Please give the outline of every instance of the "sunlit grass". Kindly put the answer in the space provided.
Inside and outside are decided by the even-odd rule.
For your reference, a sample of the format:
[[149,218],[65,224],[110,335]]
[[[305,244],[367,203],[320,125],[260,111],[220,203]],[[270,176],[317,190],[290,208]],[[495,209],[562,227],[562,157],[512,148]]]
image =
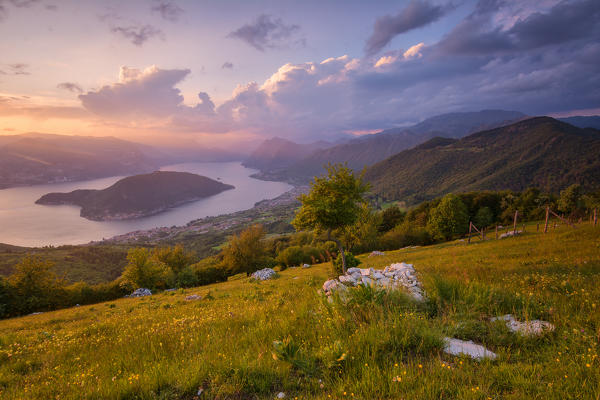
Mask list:
[[[357,292],[348,305],[327,302],[317,291],[331,272],[330,264],[283,270],[277,279],[255,284],[240,276],[225,283],[155,295],[151,297],[121,300],[0,321],[0,397],[10,399],[165,399],[194,398],[201,387],[203,398],[236,399],[273,398],[282,390],[288,398],[427,399],[451,398],[468,399],[597,399],[600,395],[600,364],[598,357],[600,334],[600,227],[582,226],[575,230],[563,226],[545,235],[535,232],[535,226],[521,237],[467,244],[459,241],[427,247],[400,250],[375,257],[361,256],[363,266],[378,268],[400,260],[414,264],[429,298],[424,304],[416,304],[400,293]],[[510,332],[502,323],[490,323],[488,317],[511,313],[522,319],[544,318],[557,326],[556,331],[537,338],[522,338]],[[497,361],[476,362],[469,359],[449,356],[442,353],[441,337],[448,335],[484,344],[499,355]],[[185,301],[188,294],[201,294],[202,301]]]

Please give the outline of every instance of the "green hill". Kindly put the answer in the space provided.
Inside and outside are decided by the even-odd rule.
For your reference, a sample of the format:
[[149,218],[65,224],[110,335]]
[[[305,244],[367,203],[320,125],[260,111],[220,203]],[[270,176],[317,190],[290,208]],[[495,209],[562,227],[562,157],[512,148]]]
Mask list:
[[323,166],[329,162],[334,163],[346,163],[351,168],[358,171],[403,151],[437,136],[455,138],[459,138],[474,132],[506,125],[526,117],[521,112],[499,110],[484,110],[475,112],[448,113],[432,117],[410,127],[388,129],[374,134],[365,135],[344,143],[317,151],[299,161],[297,160],[287,167],[273,170],[264,170],[258,176],[263,179],[276,180],[282,180],[303,184],[324,172]]
[[48,205],[71,204],[81,206],[81,216],[91,220],[118,220],[143,217],[159,213],[173,207],[189,202],[214,195],[234,187],[203,176],[184,172],[158,171],[153,173],[133,176],[122,179],[108,188],[101,190],[78,190],[68,193],[49,193],[38,199],[35,203]]
[[[430,300],[419,305],[399,295],[358,291],[348,305],[328,302],[317,292],[330,273],[330,264],[284,270],[276,280],[255,283],[240,275],[229,281],[199,288],[160,293],[149,297],[125,299],[0,321],[0,399],[273,399],[282,391],[287,399],[595,399],[600,382],[597,331],[600,326],[598,228],[582,224],[576,229],[561,227],[544,236],[530,227],[522,237],[474,243],[455,242],[391,252],[379,257],[360,256],[364,267],[380,268],[393,262],[412,262]],[[441,351],[440,339],[445,335],[481,343],[499,355],[495,361],[478,362],[465,357],[453,357]],[[502,322],[492,323],[489,318],[511,313],[521,320],[543,319],[555,325],[557,331],[538,337],[523,337],[510,331]],[[185,300],[192,293],[202,297]],[[273,341],[281,341],[277,352]]]
[[573,183],[579,183],[590,190],[600,188],[600,131],[592,129],[582,129],[548,117],[539,117],[526,120],[507,126],[477,133],[460,139],[435,138],[415,148],[401,152],[369,168],[365,177],[372,185],[373,191],[388,199],[404,200],[410,203],[415,203],[451,192],[510,189],[519,191],[532,186],[555,193]]

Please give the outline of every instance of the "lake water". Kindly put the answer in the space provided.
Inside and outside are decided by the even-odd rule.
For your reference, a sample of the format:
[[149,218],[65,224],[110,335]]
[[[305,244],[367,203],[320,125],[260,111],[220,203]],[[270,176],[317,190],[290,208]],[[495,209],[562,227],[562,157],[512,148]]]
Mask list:
[[165,166],[162,170],[197,173],[235,186],[235,189],[226,191],[211,197],[180,206],[157,215],[133,220],[119,221],[91,221],[79,216],[80,208],[75,206],[58,206],[38,205],[34,202],[43,195],[50,192],[68,192],[78,189],[104,189],[124,177],[120,176],[85,181],[39,185],[0,190],[0,243],[24,246],[36,246],[86,243],[133,231],[163,226],[184,225],[190,221],[208,216],[214,216],[252,208],[256,202],[276,197],[292,188],[287,183],[260,181],[249,176],[257,171],[243,167],[238,161],[225,163],[188,163]]

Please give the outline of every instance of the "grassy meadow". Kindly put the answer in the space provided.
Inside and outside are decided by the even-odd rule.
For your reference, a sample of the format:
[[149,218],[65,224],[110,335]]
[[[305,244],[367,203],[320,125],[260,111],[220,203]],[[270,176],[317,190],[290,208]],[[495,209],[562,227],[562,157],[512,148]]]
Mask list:
[[[333,270],[330,263],[282,271],[277,279],[258,283],[239,275],[227,282],[196,288],[162,293],[148,297],[114,301],[0,321],[0,399],[274,399],[280,391],[290,399],[600,399],[600,228],[584,224],[575,229],[563,226],[544,235],[529,226],[526,234],[516,238],[472,242],[457,241],[432,246],[399,250],[375,257],[361,256],[362,267],[382,268],[394,262],[414,263],[429,300],[417,304],[399,292],[380,292],[369,288],[353,290],[349,303],[328,302],[318,291]],[[444,335],[479,342],[498,354],[497,360],[477,362],[465,357],[449,356],[442,352]],[[540,319],[552,322],[557,329],[540,337],[526,338],[510,332],[502,322],[489,322],[490,317],[511,313],[521,320]],[[201,294],[202,300],[185,301],[189,294]]]

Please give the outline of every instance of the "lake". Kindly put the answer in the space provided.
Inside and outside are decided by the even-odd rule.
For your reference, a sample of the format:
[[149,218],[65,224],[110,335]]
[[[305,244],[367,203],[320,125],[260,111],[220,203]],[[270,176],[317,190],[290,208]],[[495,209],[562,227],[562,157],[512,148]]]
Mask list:
[[0,190],[0,242],[20,246],[37,246],[71,244],[81,244],[137,230],[143,230],[163,226],[184,225],[193,220],[209,216],[225,214],[252,208],[256,202],[276,197],[292,188],[288,183],[262,181],[249,177],[257,171],[243,167],[238,161],[224,163],[187,163],[165,166],[160,170],[197,173],[236,187],[232,190],[228,190],[214,196],[177,207],[157,215],[139,219],[120,221],[91,221],[79,216],[80,207],[63,205],[58,206],[38,205],[34,202],[43,195],[50,192],[68,192],[78,189],[103,189],[113,184],[124,176],[119,176],[78,182],[58,183],[13,188]]

